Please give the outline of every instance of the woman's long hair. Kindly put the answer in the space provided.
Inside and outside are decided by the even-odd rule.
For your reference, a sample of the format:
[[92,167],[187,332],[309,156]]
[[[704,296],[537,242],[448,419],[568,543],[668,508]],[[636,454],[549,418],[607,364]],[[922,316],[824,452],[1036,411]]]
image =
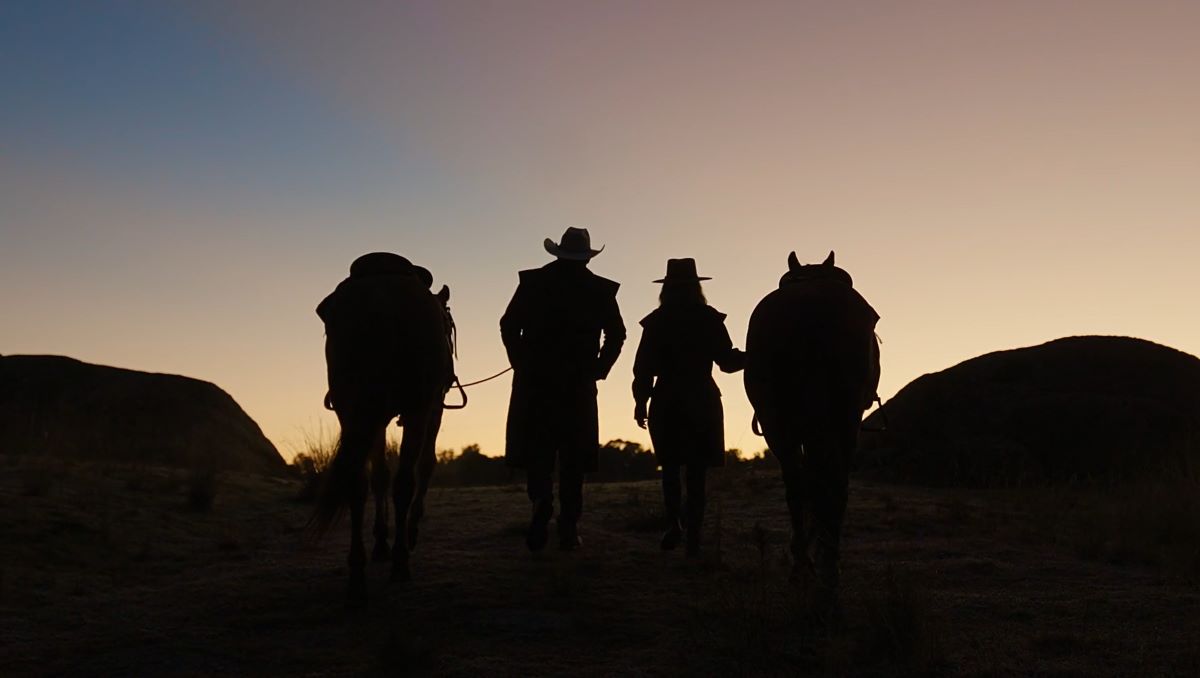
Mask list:
[[688,281],[686,282],[672,282],[664,283],[659,297],[661,307],[702,306],[708,304],[699,281]]

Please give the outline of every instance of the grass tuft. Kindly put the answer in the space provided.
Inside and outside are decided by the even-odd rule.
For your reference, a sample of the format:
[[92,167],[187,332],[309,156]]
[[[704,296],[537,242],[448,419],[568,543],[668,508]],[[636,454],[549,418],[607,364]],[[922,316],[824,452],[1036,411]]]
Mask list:
[[304,431],[302,442],[298,445],[291,465],[302,481],[296,496],[296,500],[307,503],[315,502],[320,492],[324,476],[328,470],[336,453],[337,437],[327,432],[323,427],[319,427],[315,433]]
[[915,584],[915,578],[907,572],[888,566],[872,592],[865,598],[868,621],[867,643],[869,648],[889,664],[902,670],[905,675],[936,675],[945,665],[941,641],[930,616],[930,603],[928,595]]

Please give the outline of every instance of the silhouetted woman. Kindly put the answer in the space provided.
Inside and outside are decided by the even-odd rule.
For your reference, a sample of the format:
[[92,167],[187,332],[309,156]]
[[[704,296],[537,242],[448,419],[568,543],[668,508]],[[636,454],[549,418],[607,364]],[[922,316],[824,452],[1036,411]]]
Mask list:
[[688,556],[698,554],[705,502],[705,484],[707,468],[724,464],[723,411],[720,392],[711,375],[714,362],[725,372],[732,373],[743,368],[746,355],[734,348],[724,322],[725,315],[708,306],[699,282],[706,279],[698,276],[693,258],[667,260],[667,277],[654,281],[663,285],[658,308],[641,321],[643,332],[634,365],[635,420],[639,426],[646,429],[647,419],[656,457],[661,467],[667,529],[660,544],[664,550],[674,549],[684,537],[684,526],[681,522],[681,467],[686,467],[688,492],[685,518]]

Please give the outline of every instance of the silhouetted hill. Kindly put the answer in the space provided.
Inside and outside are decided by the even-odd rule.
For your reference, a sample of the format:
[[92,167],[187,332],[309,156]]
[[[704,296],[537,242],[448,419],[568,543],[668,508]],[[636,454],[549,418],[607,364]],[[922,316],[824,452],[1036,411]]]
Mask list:
[[[886,404],[887,432],[863,434],[859,452],[859,469],[891,480],[938,485],[994,486],[1083,480],[1110,483],[1145,475],[1200,474],[1200,359],[1164,346],[1133,338],[1092,336],[1065,338],[1037,346],[988,354],[913,381]],[[883,418],[875,412],[867,420],[865,428],[879,428]]]
[[284,461],[256,424],[225,391],[210,383],[176,375],[156,374],[90,364],[60,356],[0,356],[0,453],[19,455],[49,455],[92,460],[121,461],[207,469],[281,473],[287,468]]

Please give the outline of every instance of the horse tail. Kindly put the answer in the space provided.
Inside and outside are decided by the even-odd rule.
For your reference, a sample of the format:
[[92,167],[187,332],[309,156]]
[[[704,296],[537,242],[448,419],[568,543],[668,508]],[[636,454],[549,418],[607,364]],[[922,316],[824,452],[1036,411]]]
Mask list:
[[365,468],[372,444],[372,435],[360,427],[344,427],[340,435],[334,456],[329,465],[313,512],[308,521],[306,528],[311,537],[320,538],[340,520],[346,508],[358,493],[365,492]]

